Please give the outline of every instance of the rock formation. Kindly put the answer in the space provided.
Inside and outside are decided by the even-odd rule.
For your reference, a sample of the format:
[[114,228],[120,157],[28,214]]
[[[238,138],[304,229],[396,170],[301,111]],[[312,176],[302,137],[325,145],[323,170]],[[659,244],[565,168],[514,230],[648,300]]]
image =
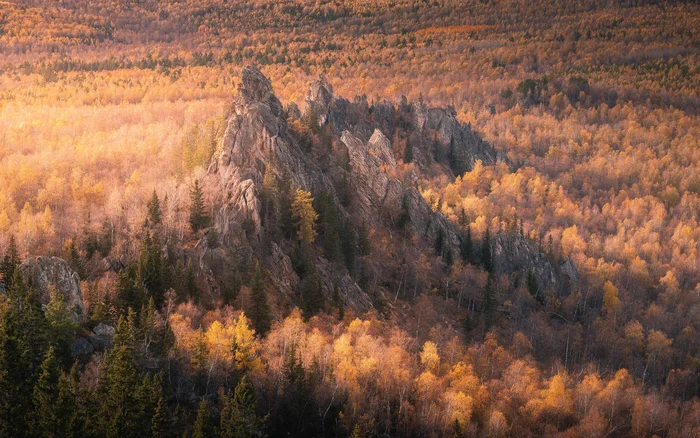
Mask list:
[[50,300],[50,294],[52,290],[63,295],[64,300],[67,307],[72,312],[71,317],[76,322],[84,321],[85,315],[85,311],[80,286],[80,279],[77,274],[71,269],[67,262],[57,257],[36,257],[27,259],[23,262],[20,268],[29,286],[33,288],[39,297],[40,302],[45,306]]
[[[467,170],[479,159],[486,165],[496,163],[496,152],[467,126],[458,122],[453,109],[429,108],[421,102],[411,104],[404,98],[398,106],[385,101],[369,105],[365,96],[356,97],[352,102],[333,95],[332,88],[324,78],[311,82],[303,113],[291,102],[285,110],[273,92],[271,82],[254,66],[242,69],[241,81],[223,139],[222,151],[214,158],[203,181],[218,210],[213,228],[221,239],[222,247],[212,247],[210,236],[202,238],[185,257],[195,262],[211,294],[216,295],[216,282],[233,264],[228,248],[246,246],[262,260],[281,301],[297,304],[300,281],[292,261],[293,249],[288,242],[269,241],[262,216],[261,188],[266,177],[286,181],[293,187],[310,191],[313,196],[328,195],[335,203],[340,215],[354,223],[365,223],[375,227],[393,227],[401,210],[407,208],[412,232],[433,244],[440,235],[444,251],[450,251],[453,257],[459,255],[462,232],[440,213],[434,213],[415,186],[422,172],[442,172],[453,177],[454,165],[446,161],[435,161],[446,151]],[[558,274],[545,255],[526,239],[514,239],[498,236],[493,243],[494,260],[500,273],[532,269],[540,283],[547,287],[557,285]],[[313,263],[322,280],[323,291],[328,299],[337,284],[342,302],[358,313],[373,309],[372,300],[346,271],[340,270],[322,257],[314,257]],[[347,152],[347,167],[343,169],[323,167],[320,152],[301,147],[298,132],[291,130],[287,119],[306,124],[318,132],[329,131],[339,149]],[[418,170],[401,177],[397,176],[397,161],[391,140],[397,132],[416,139],[414,148]],[[342,178],[345,184],[343,196],[348,202],[341,206],[337,181]],[[437,142],[443,153],[437,155],[433,149]]]

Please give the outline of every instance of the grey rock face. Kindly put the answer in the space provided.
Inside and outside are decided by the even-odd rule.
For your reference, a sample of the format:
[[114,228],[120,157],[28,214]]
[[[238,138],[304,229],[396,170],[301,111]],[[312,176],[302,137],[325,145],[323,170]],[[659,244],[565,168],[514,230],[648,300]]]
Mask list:
[[511,233],[498,234],[492,241],[492,250],[493,264],[494,268],[497,273],[506,273],[521,272],[526,274],[530,269],[534,274],[540,289],[547,288],[557,288],[558,284],[558,276],[555,268],[552,264],[547,256],[538,248],[536,244],[517,233]]
[[80,338],[72,343],[70,348],[72,356],[77,357],[84,356],[88,356],[92,354],[95,350],[91,342],[86,338]]
[[99,323],[96,327],[93,328],[93,333],[98,336],[101,336],[114,337],[116,333],[116,329],[113,327],[109,325],[103,323]]
[[260,203],[257,197],[257,190],[261,186],[266,168],[270,167],[275,176],[285,175],[291,179],[294,186],[308,190],[320,190],[330,185],[320,170],[309,161],[294,139],[289,135],[287,123],[280,101],[273,94],[270,82],[255,67],[245,67],[242,73],[242,83],[233,104],[233,114],[230,118],[224,135],[222,152],[210,165],[206,179],[209,185],[219,195],[221,208],[216,227],[222,236],[227,237],[240,232],[240,224],[246,221],[252,221],[256,234],[260,234],[261,225],[260,214]]
[[67,307],[72,312],[71,317],[74,322],[80,322],[84,320],[85,316],[85,310],[80,287],[80,280],[77,273],[72,270],[66,261],[57,257],[35,257],[27,259],[23,262],[20,268],[29,286],[33,288],[39,297],[40,302],[45,306],[50,300],[50,292],[52,288],[58,293],[62,294]]

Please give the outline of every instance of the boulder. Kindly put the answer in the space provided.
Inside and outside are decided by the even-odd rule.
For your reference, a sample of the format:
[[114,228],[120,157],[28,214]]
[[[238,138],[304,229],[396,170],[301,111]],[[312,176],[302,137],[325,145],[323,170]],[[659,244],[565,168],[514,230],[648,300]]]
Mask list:
[[40,302],[44,305],[48,304],[51,298],[51,291],[54,290],[58,293],[62,294],[67,308],[71,310],[71,317],[75,323],[84,321],[85,315],[85,310],[80,287],[80,279],[77,273],[72,270],[66,261],[57,257],[33,257],[25,260],[22,264],[20,268],[29,286],[33,288],[39,297]]
[[103,323],[99,323],[96,327],[93,328],[93,333],[98,336],[114,337],[116,334],[116,329],[112,326]]
[[70,348],[72,356],[77,357],[83,357],[91,355],[95,350],[91,342],[86,338],[80,338],[71,344]]

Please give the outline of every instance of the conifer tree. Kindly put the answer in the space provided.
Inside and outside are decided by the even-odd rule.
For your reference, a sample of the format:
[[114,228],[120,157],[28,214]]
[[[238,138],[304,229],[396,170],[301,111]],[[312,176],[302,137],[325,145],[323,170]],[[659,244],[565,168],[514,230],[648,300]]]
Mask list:
[[534,271],[531,269],[528,270],[527,279],[527,284],[528,290],[532,297],[534,298],[538,298],[539,294],[539,288],[537,282],[536,276],[534,275]]
[[136,272],[132,265],[124,269],[123,269],[117,274],[116,297],[116,304],[118,315],[126,315],[129,308],[140,308],[143,302],[143,295],[141,291],[139,291],[136,285]]
[[493,285],[492,276],[488,275],[487,282],[484,291],[484,304],[485,326],[485,332],[489,331],[493,325],[496,302],[495,293]]
[[470,224],[467,224],[466,229],[466,233],[464,237],[460,242],[460,256],[464,262],[471,262],[472,258],[473,250],[473,243]]
[[209,218],[204,205],[203,194],[197,179],[195,179],[190,195],[190,216],[189,221],[193,232],[197,232],[202,229],[207,227],[209,223]]
[[58,387],[60,375],[59,366],[56,359],[55,350],[52,345],[47,351],[46,356],[41,366],[38,381],[34,387],[33,394],[33,410],[28,419],[31,431],[33,436],[42,437],[53,437],[59,420],[59,412],[57,412],[57,407]]
[[345,314],[344,305],[342,300],[340,296],[339,289],[337,282],[334,285],[332,296],[333,306],[337,309],[338,313],[338,320],[343,320]]
[[407,163],[411,163],[413,160],[413,147],[410,141],[410,139],[406,139],[406,144],[404,150],[404,162]]
[[70,343],[72,342],[75,326],[71,318],[71,312],[66,305],[63,294],[57,291],[53,291],[45,311],[45,316],[48,328],[47,334],[50,345],[54,347],[56,356],[60,362],[67,364],[70,359]]
[[302,308],[303,314],[306,319],[310,318],[323,308],[323,298],[321,278],[316,270],[312,267],[310,272],[304,278],[301,285],[301,292]]
[[490,230],[487,228],[482,242],[481,253],[481,260],[484,267],[487,272],[492,272],[492,260]]
[[250,313],[253,325],[257,333],[261,336],[265,335],[270,328],[271,324],[271,316],[264,285],[263,274],[262,268],[258,262],[255,268],[255,272],[251,284],[252,307]]
[[78,403],[78,393],[79,377],[77,368],[78,364],[76,361],[69,374],[64,373],[60,375],[57,386],[56,407],[57,424],[55,426],[55,436],[60,437],[78,437],[82,435],[81,430],[81,422],[89,419],[80,415]]
[[126,345],[120,345],[116,345],[106,356],[102,366],[102,374],[97,391],[101,402],[100,411],[100,418],[104,432],[108,438],[139,436],[139,413],[140,407],[137,401],[135,389],[140,385],[132,353]]
[[160,201],[154,188],[151,199],[148,201],[147,206],[148,213],[147,218],[149,223],[153,226],[159,226],[162,222],[162,213],[161,208]]
[[85,264],[79,252],[75,243],[75,239],[71,239],[69,245],[67,249],[67,260],[70,266],[78,275],[80,279],[85,279],[86,276],[85,271]]
[[199,407],[197,412],[197,416],[195,421],[192,434],[192,438],[207,438],[211,436],[211,428],[209,414],[206,401],[203,398],[200,402]]
[[[146,229],[142,240],[138,262],[138,272],[139,284],[143,284],[148,292],[154,299],[159,308],[162,304],[164,295],[166,288],[166,278],[164,274],[165,267],[158,238],[152,234],[150,230]],[[141,306],[136,307],[138,310]]]
[[16,244],[15,237],[11,235],[8,247],[1,263],[0,264],[0,275],[5,284],[6,291],[10,288],[15,268],[19,266],[21,262]]
[[318,214],[313,207],[313,199],[310,192],[304,190],[298,189],[292,204],[292,210],[296,223],[298,239],[305,245],[309,245],[313,243],[316,237],[316,233],[315,224],[318,218]]
[[158,398],[154,414],[151,421],[151,438],[164,438],[169,435],[170,421],[170,414],[168,411],[167,405],[163,396],[162,395]]
[[369,237],[369,232],[365,223],[363,222],[360,226],[358,230],[358,255],[363,256],[369,255],[371,251],[371,247]]
[[397,221],[397,225],[399,229],[405,229],[410,222],[411,222],[410,209],[408,198],[405,194],[402,200],[401,212]]
[[222,409],[221,416],[219,433],[222,438],[255,438],[264,437],[266,417],[261,417],[256,414],[257,403],[255,391],[247,376],[244,376],[233,392],[224,398],[224,408]]

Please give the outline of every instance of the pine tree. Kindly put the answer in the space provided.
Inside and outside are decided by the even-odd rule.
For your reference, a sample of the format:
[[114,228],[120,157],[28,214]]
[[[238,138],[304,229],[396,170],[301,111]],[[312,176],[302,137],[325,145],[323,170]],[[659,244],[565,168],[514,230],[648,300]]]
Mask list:
[[338,282],[334,283],[332,297],[333,305],[338,311],[338,320],[343,321],[345,313],[344,309],[344,305],[342,300],[340,296]]
[[158,398],[154,414],[151,421],[151,438],[164,438],[169,435],[170,421],[170,415],[164,398],[162,395]]
[[149,223],[153,226],[159,226],[162,222],[162,213],[159,199],[154,188],[151,199],[148,201],[147,206],[148,214],[147,219]]
[[399,229],[405,229],[411,221],[410,211],[410,207],[408,198],[405,194],[402,200],[401,212],[397,221],[397,225]]
[[211,436],[211,428],[210,424],[209,413],[206,402],[203,398],[200,402],[198,410],[197,415],[193,428],[192,438],[206,438]]
[[59,413],[57,410],[58,387],[60,375],[60,371],[56,358],[54,347],[49,347],[45,358],[41,366],[39,378],[33,390],[33,412],[28,418],[32,435],[39,437],[53,437],[59,420]]
[[59,377],[57,388],[56,407],[56,412],[57,422],[55,426],[55,436],[60,437],[77,437],[82,436],[81,429],[81,421],[88,419],[84,417],[80,418],[79,406],[77,402],[79,379],[77,367],[78,363],[76,362],[69,375],[63,374]]
[[101,378],[97,389],[101,403],[100,408],[100,416],[103,430],[108,438],[139,436],[139,413],[140,407],[137,401],[135,390],[140,384],[134,362],[134,358],[129,349],[126,345],[120,345],[115,347],[107,354],[102,366]]
[[487,228],[482,242],[481,253],[481,260],[484,267],[487,272],[492,272],[492,260],[490,230]]
[[[150,230],[146,229],[141,244],[138,261],[138,272],[139,284],[143,284],[148,292],[154,299],[159,308],[163,302],[163,296],[166,290],[165,271],[165,265],[162,256],[160,245],[157,236],[152,235]],[[141,306],[136,307],[138,310]]]
[[193,232],[196,232],[207,227],[209,223],[209,218],[204,205],[203,196],[198,180],[195,180],[190,195],[190,224]]
[[45,316],[48,327],[47,331],[49,342],[55,349],[56,356],[60,362],[67,364],[70,359],[70,345],[72,341],[76,324],[71,320],[71,312],[66,305],[63,294],[57,291],[53,291],[45,311]]
[[264,285],[263,275],[263,271],[260,263],[256,263],[255,272],[251,284],[252,307],[250,312],[250,316],[253,322],[253,325],[257,333],[261,336],[265,335],[270,328],[271,324],[271,316]]
[[301,285],[301,292],[302,308],[303,314],[306,319],[310,318],[323,308],[323,298],[321,278],[320,277],[315,269],[311,268],[311,270],[304,278]]
[[406,139],[406,144],[404,150],[404,162],[407,163],[411,163],[413,160],[413,147],[410,141],[410,139]]
[[48,342],[46,322],[39,298],[34,291],[26,285],[20,269],[17,266],[12,277],[11,286],[8,290],[9,306],[6,316],[5,325],[9,335],[17,338],[20,343],[23,353],[28,361],[30,377],[33,377],[43,360]]
[[488,275],[487,282],[484,291],[484,304],[485,326],[485,332],[489,331],[493,325],[496,302],[495,293],[492,280],[492,276]]
[[85,265],[75,244],[75,239],[71,239],[68,247],[66,251],[67,253],[67,260],[70,266],[78,275],[80,279],[85,279],[86,276],[85,271]]
[[471,262],[472,258],[473,250],[473,243],[471,231],[471,226],[467,223],[466,229],[466,233],[464,237],[460,242],[460,256],[464,262]]
[[16,268],[20,265],[21,261],[14,236],[11,235],[8,248],[2,261],[0,264],[0,275],[5,284],[5,289],[8,290],[11,285],[13,275]]
[[220,427],[219,432],[220,436],[224,438],[256,438],[266,436],[264,432],[265,428],[266,417],[259,417],[256,413],[257,403],[255,391],[247,376],[244,376],[233,392],[224,398],[224,407],[221,413]]
[[442,228],[439,228],[437,234],[434,247],[436,254],[438,257],[442,257],[444,254],[444,241],[445,237],[444,232]]
[[360,226],[358,230],[358,254],[361,256],[365,256],[370,254],[371,250],[371,246],[369,238],[369,232],[365,223],[363,222]]
[[527,284],[528,290],[532,297],[537,299],[539,295],[539,288],[537,282],[536,276],[534,275],[534,271],[531,269],[528,270],[527,279]]
[[122,269],[117,275],[116,296],[116,300],[115,304],[119,315],[126,315],[129,308],[140,308],[142,305],[144,297],[141,291],[139,291],[136,285],[136,271],[131,265],[125,269]]

